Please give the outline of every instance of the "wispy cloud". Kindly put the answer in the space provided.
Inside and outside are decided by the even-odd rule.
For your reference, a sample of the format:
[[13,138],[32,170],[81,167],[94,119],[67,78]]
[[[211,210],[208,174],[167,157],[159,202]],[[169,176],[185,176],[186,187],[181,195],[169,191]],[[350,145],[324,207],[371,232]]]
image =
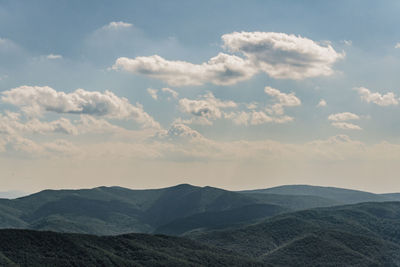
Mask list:
[[130,28],[134,25],[133,24],[125,22],[120,21],[116,22],[114,21],[102,27],[103,29],[110,30],[116,30]]
[[45,57],[48,59],[52,59],[50,60],[55,59],[61,59],[64,57],[62,55],[56,54],[50,54]]

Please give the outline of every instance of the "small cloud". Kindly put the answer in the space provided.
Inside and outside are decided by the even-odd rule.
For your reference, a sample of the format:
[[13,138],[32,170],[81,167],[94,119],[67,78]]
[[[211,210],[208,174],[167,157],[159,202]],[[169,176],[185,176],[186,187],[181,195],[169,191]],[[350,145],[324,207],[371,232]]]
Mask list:
[[385,106],[396,105],[400,104],[397,98],[393,92],[387,92],[386,94],[382,94],[377,92],[372,93],[369,89],[362,87],[358,87],[360,88],[354,88],[359,94],[362,100],[368,103],[373,103],[380,106]]
[[395,47],[396,49],[400,48],[400,42],[396,44]]
[[161,91],[165,93],[170,94],[173,98],[177,99],[179,94],[177,92],[170,88],[162,88]]
[[350,40],[344,40],[341,42],[347,46],[352,46],[352,41]]
[[321,99],[317,105],[317,107],[323,107],[327,106],[327,102],[323,99]]
[[129,28],[133,26],[132,24],[120,21],[118,22],[111,22],[107,25],[103,26],[103,29],[112,30],[116,30]]
[[355,124],[344,122],[333,122],[332,125],[333,126],[340,129],[349,130],[361,130],[363,129],[359,126]]
[[151,97],[155,100],[158,100],[158,96],[157,94],[158,90],[156,89],[148,88],[147,91]]
[[357,115],[349,112],[345,112],[341,113],[331,114],[328,118],[328,120],[333,121],[343,121],[354,120],[358,120],[361,118]]
[[53,60],[58,59],[62,59],[63,57],[62,55],[56,54],[50,54],[45,57],[48,59]]

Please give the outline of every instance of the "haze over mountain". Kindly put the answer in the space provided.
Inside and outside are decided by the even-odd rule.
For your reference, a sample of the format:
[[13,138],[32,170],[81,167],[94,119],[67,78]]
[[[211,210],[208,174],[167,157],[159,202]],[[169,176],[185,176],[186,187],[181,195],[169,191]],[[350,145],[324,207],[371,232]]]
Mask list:
[[30,194],[25,192],[19,191],[15,191],[15,190],[13,191],[8,191],[0,192],[0,199],[4,198],[9,199],[13,199],[28,195]]

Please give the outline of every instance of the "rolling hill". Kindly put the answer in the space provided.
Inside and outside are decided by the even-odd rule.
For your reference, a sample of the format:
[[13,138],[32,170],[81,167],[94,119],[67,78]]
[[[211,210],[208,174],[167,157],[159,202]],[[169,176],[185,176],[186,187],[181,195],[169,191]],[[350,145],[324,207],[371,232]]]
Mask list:
[[224,248],[261,261],[268,266],[394,266],[400,266],[400,202],[387,202],[383,203],[363,203],[359,204],[326,208],[319,208],[278,215],[263,222],[238,229],[231,230],[215,231],[201,234],[195,233],[191,237],[206,244]]
[[140,234],[127,234],[116,236],[102,236],[60,233],[41,231],[6,229],[0,230],[0,266],[7,266],[208,266],[400,266],[400,202],[392,202],[376,203],[366,203],[305,210],[282,214],[266,219],[261,222],[237,228],[188,233],[186,238],[160,235]]
[[352,204],[364,202],[374,202],[393,201],[395,194],[373,194],[373,193],[356,190],[347,189],[332,187],[313,186],[307,185],[286,185],[264,189],[251,190],[241,191],[243,193],[273,194],[278,195],[312,196],[323,198],[323,199],[333,201],[339,204]]

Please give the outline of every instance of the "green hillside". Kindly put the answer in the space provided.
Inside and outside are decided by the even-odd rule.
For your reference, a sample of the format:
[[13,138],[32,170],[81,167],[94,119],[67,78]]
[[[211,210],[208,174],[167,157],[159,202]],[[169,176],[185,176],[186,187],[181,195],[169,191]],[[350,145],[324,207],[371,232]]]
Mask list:
[[364,203],[353,205],[305,210],[276,216],[257,224],[238,229],[212,232],[200,234],[192,234],[192,238],[207,244],[224,248],[262,261],[273,266],[400,266],[400,202],[386,202],[384,203]]
[[123,266],[261,266],[261,264],[244,256],[240,256],[218,248],[211,248],[194,241],[182,238],[141,234],[130,234],[118,236],[101,237],[92,235],[72,234],[25,230],[15,230],[5,229],[0,231],[0,266],[7,266]]

